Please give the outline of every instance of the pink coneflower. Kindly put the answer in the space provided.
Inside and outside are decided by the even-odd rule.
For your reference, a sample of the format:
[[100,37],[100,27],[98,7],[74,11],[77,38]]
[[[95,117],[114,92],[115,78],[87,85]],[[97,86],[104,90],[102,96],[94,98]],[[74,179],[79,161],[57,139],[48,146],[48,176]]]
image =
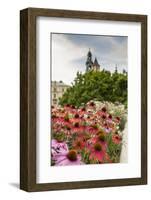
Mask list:
[[68,104],[64,106],[65,111],[69,111],[68,112],[72,111],[72,109],[71,105]]
[[77,123],[81,122],[81,119],[79,118],[72,118],[71,117],[70,122],[74,124]]
[[114,134],[112,137],[112,141],[116,144],[120,144],[122,139],[122,137],[117,134]]
[[119,123],[120,121],[120,117],[116,117],[115,120],[116,123]]
[[55,163],[55,166],[60,166],[75,165],[80,165],[84,164],[81,160],[81,156],[77,154],[78,153],[74,150],[70,150],[66,155],[63,155],[59,156]]
[[78,125],[80,124],[76,124],[72,127],[71,132],[71,133],[75,133],[79,134],[84,133],[85,129],[85,127],[83,126]]
[[66,155],[68,151],[68,147],[66,143],[64,142],[60,142],[54,139],[52,139],[51,144],[51,149],[52,159],[55,160],[56,160],[58,156],[62,155]]
[[74,141],[72,145],[74,149],[78,150],[82,150],[85,146],[85,142],[84,142],[83,138],[80,138],[80,137]]
[[96,160],[100,162],[101,164],[103,161],[105,156],[105,152],[101,144],[99,143],[100,142],[96,143],[92,146],[91,146],[89,150],[90,150],[90,159]]
[[84,117],[87,113],[86,108],[81,108],[81,110],[80,108],[78,112],[80,117],[84,118]]
[[103,117],[101,118],[105,120],[106,119],[106,115],[104,114],[103,113],[101,117]]
[[62,124],[64,122],[64,118],[62,117],[56,117],[52,119],[53,122],[57,124]]
[[78,140],[82,141],[82,143],[83,141],[86,147],[88,143],[87,142],[91,139],[91,135],[87,133],[85,133],[84,131],[78,134]]
[[[109,156],[107,152],[108,145],[113,145],[113,143],[118,145],[122,143],[122,137],[118,132],[118,126],[120,122],[120,115],[117,117],[108,113],[107,106],[98,107],[92,100],[84,106],[77,108],[71,105],[67,105],[63,107],[59,106],[55,106],[51,108],[51,126],[54,139],[51,142],[51,154],[52,164],[57,166],[62,165],[75,165],[84,164],[83,162],[89,163],[85,155],[86,153],[89,157],[90,163],[107,163],[114,162],[111,155]],[[112,142],[108,141],[108,134],[112,134],[111,135]]]
[[90,135],[94,135],[97,134],[98,130],[98,128],[94,128],[91,126],[87,126],[85,129],[85,131],[89,133]]
[[104,151],[106,150],[107,146],[106,138],[104,133],[100,132],[101,133],[97,133],[97,135],[91,139],[91,145],[95,145],[95,144],[99,143]]
[[61,125],[63,126],[61,127],[66,127],[67,126],[71,128],[71,124],[70,121],[62,121]]

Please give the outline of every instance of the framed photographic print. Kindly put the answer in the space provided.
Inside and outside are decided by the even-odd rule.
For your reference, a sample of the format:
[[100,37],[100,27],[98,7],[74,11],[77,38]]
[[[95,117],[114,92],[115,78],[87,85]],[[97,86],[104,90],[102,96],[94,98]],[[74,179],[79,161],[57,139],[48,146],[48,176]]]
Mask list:
[[81,11],[28,8],[20,11],[20,14],[20,122],[20,188],[26,191],[38,191],[103,187],[147,184],[147,15],[109,13]]

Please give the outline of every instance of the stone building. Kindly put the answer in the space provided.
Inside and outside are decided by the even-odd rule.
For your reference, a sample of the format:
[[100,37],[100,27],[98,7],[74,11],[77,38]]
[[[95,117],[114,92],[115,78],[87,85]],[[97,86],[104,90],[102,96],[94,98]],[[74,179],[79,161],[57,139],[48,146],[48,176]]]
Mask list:
[[68,88],[71,86],[65,84],[65,83],[62,82],[64,81],[58,81],[60,82],[56,81],[52,81],[51,84],[51,104],[54,105],[58,105],[59,101],[59,97],[60,99],[64,93],[67,89]]
[[91,71],[100,71],[100,66],[98,62],[96,57],[95,56],[94,63],[92,59],[92,54],[90,50],[90,48],[87,55],[86,66],[86,72]]

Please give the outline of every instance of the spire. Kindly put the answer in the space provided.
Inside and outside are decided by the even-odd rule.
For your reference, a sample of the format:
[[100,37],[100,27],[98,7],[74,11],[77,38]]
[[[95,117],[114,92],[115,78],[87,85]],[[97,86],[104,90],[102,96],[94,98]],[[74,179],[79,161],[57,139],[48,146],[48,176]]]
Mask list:
[[98,62],[96,56],[93,64],[93,70],[98,71],[100,70],[100,66]]
[[89,47],[89,50],[87,54],[86,67],[86,71],[88,71],[92,69],[93,62],[92,59],[92,54]]
[[98,62],[96,57],[95,56],[94,65],[99,66]]
[[88,57],[92,57],[92,52],[91,54],[90,47],[87,55]]

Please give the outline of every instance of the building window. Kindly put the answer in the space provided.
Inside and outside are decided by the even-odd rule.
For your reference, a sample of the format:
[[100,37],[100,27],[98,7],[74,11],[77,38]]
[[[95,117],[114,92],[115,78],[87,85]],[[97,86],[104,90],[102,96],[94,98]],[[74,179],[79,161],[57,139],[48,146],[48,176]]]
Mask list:
[[53,104],[57,104],[57,99],[53,99]]
[[56,98],[56,94],[54,94],[54,98]]

